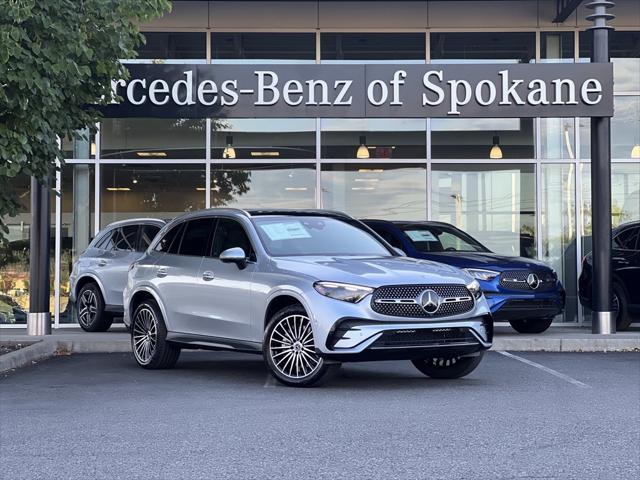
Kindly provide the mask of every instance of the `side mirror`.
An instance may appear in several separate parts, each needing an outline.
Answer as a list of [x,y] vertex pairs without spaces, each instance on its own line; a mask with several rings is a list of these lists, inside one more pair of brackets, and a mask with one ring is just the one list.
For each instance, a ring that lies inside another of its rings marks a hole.
[[239,247],[234,247],[223,251],[220,255],[219,258],[222,262],[227,263],[235,263],[239,269],[244,269],[246,265],[247,261],[246,255],[243,249]]
[[396,252],[397,253],[401,256],[406,257],[407,255],[403,250],[397,247],[393,247],[393,248]]

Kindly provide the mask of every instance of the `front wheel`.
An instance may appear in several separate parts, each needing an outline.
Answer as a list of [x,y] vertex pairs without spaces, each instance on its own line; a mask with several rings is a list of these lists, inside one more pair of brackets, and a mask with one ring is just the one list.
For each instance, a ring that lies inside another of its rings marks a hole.
[[294,387],[310,387],[327,380],[329,376],[339,368],[340,364],[329,364],[315,353],[313,331],[309,317],[301,305],[294,305],[283,309],[275,314],[271,319],[266,329],[263,342],[263,355],[267,366],[274,377],[282,384]]
[[422,359],[412,360],[413,365],[421,372],[427,376],[437,379],[454,379],[463,377],[474,371],[480,363],[485,353],[481,352],[475,356],[467,357],[433,357]]
[[84,285],[79,292],[76,304],[78,312],[78,323],[83,330],[89,332],[104,332],[108,330],[112,324],[113,320],[113,315],[105,311],[105,303],[101,293],[100,289],[96,283],[91,282]]
[[519,333],[528,334],[536,334],[541,333],[545,331],[549,328],[553,321],[553,317],[548,318],[527,319],[511,320],[509,321],[510,325]]
[[180,348],[166,341],[167,332],[161,312],[156,302],[152,300],[144,300],[135,310],[132,320],[131,329],[131,339],[132,349],[136,362],[145,369],[166,369],[174,367],[180,354]]

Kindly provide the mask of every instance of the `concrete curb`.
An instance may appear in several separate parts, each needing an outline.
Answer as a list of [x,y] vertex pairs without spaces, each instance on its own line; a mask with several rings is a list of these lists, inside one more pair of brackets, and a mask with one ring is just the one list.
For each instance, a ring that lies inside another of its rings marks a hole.
[[[53,341],[41,340],[20,349],[0,356],[0,374],[14,369],[32,365],[35,362],[42,361],[55,355],[57,348],[57,342]],[[24,342],[14,342],[17,343],[26,343]],[[2,342],[6,344],[11,342]]]

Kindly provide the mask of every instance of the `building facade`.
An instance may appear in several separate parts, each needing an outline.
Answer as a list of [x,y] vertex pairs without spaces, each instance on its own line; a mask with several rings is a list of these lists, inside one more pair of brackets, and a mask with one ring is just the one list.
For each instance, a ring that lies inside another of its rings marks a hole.
[[[55,180],[60,194],[52,200],[52,308],[57,326],[74,324],[75,320],[68,302],[68,280],[73,261],[99,229],[114,221],[134,217],[170,218],[187,211],[216,206],[247,207],[325,208],[345,211],[359,218],[447,221],[467,231],[495,252],[540,259],[555,267],[568,292],[566,312],[556,322],[582,323],[590,319],[577,302],[577,281],[582,257],[590,250],[591,208],[589,118],[326,118],[183,119],[179,118],[104,118],[95,136],[86,141],[61,141],[68,160]],[[566,63],[589,62],[591,39],[585,6],[580,6],[562,23],[554,23],[556,0],[476,1],[421,1],[196,1],[174,2],[172,13],[143,27],[146,43],[131,63],[214,64],[309,64]],[[614,73],[614,114],[611,125],[612,183],[612,220],[615,225],[640,218],[640,1],[617,0],[610,47]],[[22,324],[20,311],[28,307],[29,182],[26,177],[14,185],[24,203],[23,213],[9,221],[11,246],[0,266],[0,322]]]

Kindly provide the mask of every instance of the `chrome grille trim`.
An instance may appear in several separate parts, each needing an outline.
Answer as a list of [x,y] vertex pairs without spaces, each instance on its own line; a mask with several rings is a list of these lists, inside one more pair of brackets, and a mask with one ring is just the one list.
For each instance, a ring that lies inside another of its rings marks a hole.
[[[437,318],[462,314],[472,310],[475,304],[474,299],[465,285],[445,284],[425,284],[423,285],[397,285],[383,286],[376,289],[372,295],[371,302],[372,310],[383,315],[399,317],[430,318]],[[437,293],[440,298],[439,308],[435,313],[431,314],[424,310],[421,304],[421,296],[427,290],[431,290]]]

